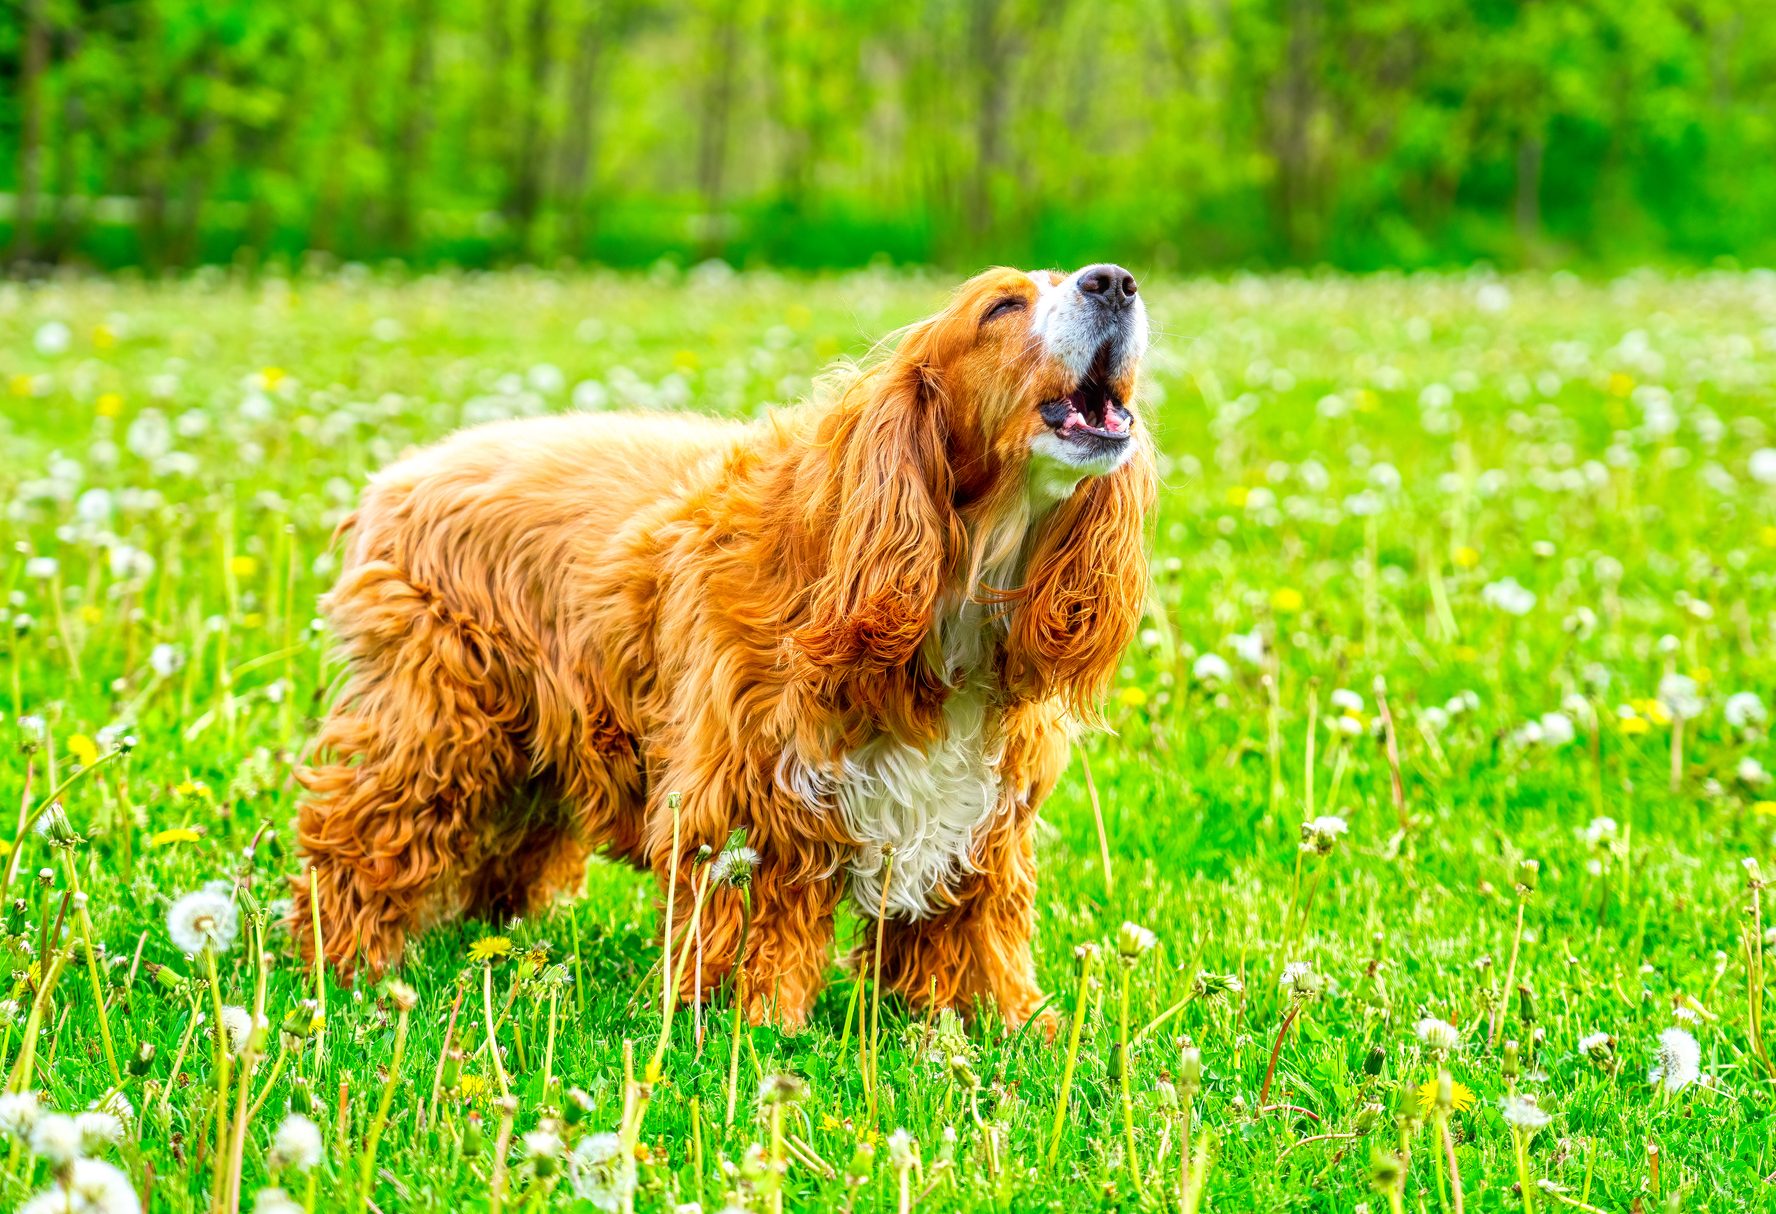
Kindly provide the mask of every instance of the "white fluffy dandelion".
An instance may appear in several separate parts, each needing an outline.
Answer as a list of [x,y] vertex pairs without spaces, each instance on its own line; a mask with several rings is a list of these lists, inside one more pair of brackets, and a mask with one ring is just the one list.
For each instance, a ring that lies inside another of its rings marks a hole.
[[1506,614],[1519,617],[1527,615],[1537,604],[1536,593],[1521,585],[1515,578],[1507,577],[1487,584],[1482,590],[1482,600],[1486,605]]
[[232,900],[224,894],[207,887],[183,896],[173,903],[167,914],[168,931],[173,944],[186,954],[197,955],[210,947],[219,953],[227,951],[235,941],[239,928],[238,912]]
[[1453,1024],[1438,1017],[1424,1017],[1417,1021],[1414,1027],[1415,1034],[1421,1042],[1434,1049],[1444,1051],[1453,1051],[1461,1046],[1461,1031]]
[[621,1139],[616,1133],[603,1132],[582,1137],[569,1157],[570,1182],[576,1195],[605,1211],[618,1211],[635,1191],[636,1175],[634,1158],[623,1151]]
[[1649,1072],[1649,1081],[1661,1085],[1669,1092],[1677,1092],[1697,1081],[1701,1075],[1701,1053],[1699,1044],[1692,1034],[1682,1028],[1671,1028],[1660,1034],[1654,1065]]
[[903,1171],[910,1169],[914,1164],[918,1151],[918,1143],[905,1128],[897,1128],[888,1138],[887,1145],[891,1163],[896,1170]]
[[253,1029],[253,1018],[246,1008],[234,1004],[222,1008],[220,1017],[230,1055],[238,1057],[244,1049]]
[[1580,1038],[1577,1044],[1577,1051],[1583,1057],[1597,1059],[1607,1059],[1612,1052],[1614,1040],[1608,1032],[1597,1031]]
[[12,1138],[26,1139],[42,1114],[37,1093],[32,1091],[0,1093],[0,1132]]
[[139,1214],[140,1204],[134,1186],[125,1172],[108,1162],[91,1159],[75,1159],[69,1168],[64,1182],[43,1191],[19,1208],[18,1214]]
[[89,1156],[99,1154],[106,1148],[121,1141],[124,1131],[123,1122],[111,1112],[87,1111],[75,1115],[74,1119],[81,1145],[81,1154]]
[[1563,712],[1550,712],[1542,715],[1539,721],[1542,744],[1556,748],[1566,747],[1576,739],[1576,730],[1572,719]]
[[306,1172],[318,1166],[324,1158],[324,1143],[321,1131],[317,1124],[305,1115],[292,1113],[285,1118],[274,1134],[269,1159],[274,1168],[292,1168]]
[[1140,925],[1125,921],[1119,930],[1117,940],[1118,953],[1124,958],[1132,960],[1151,950],[1156,944],[1156,936],[1152,931]]
[[167,643],[159,643],[151,650],[149,658],[150,667],[157,676],[164,678],[169,678],[180,671],[186,663],[183,651],[177,646]]
[[81,1133],[73,1118],[63,1113],[51,1112],[39,1117],[30,1131],[29,1146],[33,1153],[54,1166],[62,1166],[80,1157],[82,1153]]
[[1742,730],[1755,729],[1764,725],[1768,719],[1768,711],[1758,693],[1746,691],[1731,694],[1724,703],[1723,712],[1726,722],[1733,728]]
[[1658,687],[1658,699],[1673,717],[1685,720],[1693,719],[1701,714],[1704,704],[1697,681],[1689,676],[1674,673],[1663,676]]
[[1505,1097],[1501,1103],[1501,1111],[1505,1119],[1513,1128],[1532,1132],[1549,1124],[1552,1119],[1549,1113],[1541,1108],[1532,1095],[1518,1094]]
[[254,1214],[302,1214],[304,1207],[285,1190],[279,1187],[269,1187],[258,1190],[255,1196],[253,1206]]
[[1208,652],[1197,657],[1192,667],[1192,676],[1198,683],[1211,684],[1226,682],[1232,678],[1232,669],[1228,662],[1216,653]]
[[714,862],[711,869],[710,880],[712,885],[739,885],[748,883],[760,862],[759,852],[749,847],[739,846],[725,849]]

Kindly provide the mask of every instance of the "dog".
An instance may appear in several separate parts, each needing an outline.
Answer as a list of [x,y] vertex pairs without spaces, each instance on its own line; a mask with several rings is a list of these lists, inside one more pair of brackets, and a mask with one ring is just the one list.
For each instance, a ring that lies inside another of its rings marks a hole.
[[[1145,519],[1157,495],[1153,441],[1135,398],[1149,324],[1134,276],[1106,263],[1065,274],[994,268],[964,283],[942,311],[905,329],[889,352],[826,378],[808,401],[748,423],[688,415],[580,413],[476,425],[405,457],[373,478],[347,523],[342,573],[323,604],[349,669],[302,780],[298,844],[310,871],[295,877],[292,920],[307,943],[312,878],[325,957],[343,972],[386,970],[416,928],[454,915],[523,915],[581,883],[592,850],[654,872],[680,929],[697,913],[702,964],[683,978],[681,997],[704,998],[738,961],[750,1018],[801,1027],[829,967],[836,907],[848,893],[863,923],[858,959],[916,1006],[995,1007],[1007,1026],[1022,1025],[1043,1003],[1033,964],[1035,814],[1063,771],[1073,731],[1093,722],[1143,610],[1147,587]],[[744,829],[750,888],[710,887],[708,856]]]

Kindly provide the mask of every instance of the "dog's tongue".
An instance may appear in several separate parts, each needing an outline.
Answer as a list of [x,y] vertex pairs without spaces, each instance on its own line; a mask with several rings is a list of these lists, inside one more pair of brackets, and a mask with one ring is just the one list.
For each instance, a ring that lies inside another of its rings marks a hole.
[[1127,418],[1116,407],[1106,407],[1103,428],[1112,433],[1126,433],[1129,427]]

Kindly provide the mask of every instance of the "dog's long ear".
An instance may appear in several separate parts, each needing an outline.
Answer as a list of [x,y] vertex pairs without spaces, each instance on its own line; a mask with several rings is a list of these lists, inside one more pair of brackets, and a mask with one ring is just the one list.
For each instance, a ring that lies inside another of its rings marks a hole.
[[[827,527],[826,564],[811,587],[806,621],[794,634],[794,646],[808,663],[833,675],[879,675],[908,664],[933,628],[939,601],[961,546],[961,524],[954,511],[942,388],[931,375],[923,334],[913,333],[894,356],[853,383],[832,413],[833,431],[824,436],[829,468],[820,524]],[[868,688],[854,684],[868,702]]]
[[1011,610],[1006,655],[1006,683],[1021,693],[1041,697],[1060,694],[1078,717],[1095,719],[1123,652],[1137,631],[1149,585],[1144,522],[1156,499],[1157,481],[1150,444],[1143,434],[1134,440],[1141,444],[1125,465],[1110,475],[1086,480],[1057,510],[1037,540],[1023,588]]

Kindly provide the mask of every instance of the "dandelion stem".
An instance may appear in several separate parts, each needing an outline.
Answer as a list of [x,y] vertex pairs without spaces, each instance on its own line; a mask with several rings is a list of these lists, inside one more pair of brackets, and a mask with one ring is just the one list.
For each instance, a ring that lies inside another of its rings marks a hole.
[[672,824],[671,848],[666,901],[663,913],[664,922],[663,939],[661,1004],[662,1008],[662,1027],[658,1044],[647,1069],[648,1082],[657,1082],[669,1040],[673,1004],[675,999],[673,955],[674,951],[673,920],[676,904],[676,890],[680,865],[681,795],[672,791],[667,798]]
[[117,1063],[102,982],[96,961],[93,926],[80,885],[72,848],[61,848],[63,863],[75,911],[98,1017],[103,1048],[113,1086],[122,1087],[123,1079]]
[[490,1214],[501,1214],[503,1206],[514,1120],[517,1109],[517,1101],[508,1094],[502,1096],[498,1104],[502,1116],[496,1139],[494,1165],[490,1187]]
[[872,961],[870,1046],[866,1088],[869,1117],[873,1126],[878,1116],[878,1093],[882,954],[884,939],[887,901],[893,874],[895,850],[891,847],[884,849],[884,870],[876,924],[875,946]]
[[1099,796],[1092,774],[1088,755],[1082,746],[1079,751],[1082,773],[1093,814],[1105,883],[1106,897],[1113,893],[1114,881],[1106,829]]
[[1489,1045],[1495,1044],[1503,1022],[1503,1010],[1513,988],[1522,936],[1526,899],[1520,895],[1517,910],[1516,923],[1503,991],[1491,1010],[1491,1020],[1488,1038]]
[[500,1085],[502,1098],[510,1096],[510,1088],[500,1055],[500,1051],[496,1035],[496,1027],[492,1004],[491,983],[491,964],[483,964],[483,983],[484,1009],[487,1027],[487,1042],[489,1050]]
[[317,1065],[324,1059],[326,1026],[326,977],[327,961],[324,949],[319,906],[317,869],[311,864],[308,869],[308,873],[313,947],[315,991],[320,1025],[316,1034],[315,1061]]
[[386,1123],[396,1087],[400,1081],[400,1068],[406,1044],[410,1011],[404,1006],[398,1010],[395,1035],[386,1082],[370,1127],[365,1147],[361,1159],[359,1176],[361,1206],[366,1209],[370,1208],[373,1189],[376,1157],[380,1138]]
[[742,898],[742,921],[732,970],[733,1018],[732,1025],[733,1029],[728,1079],[725,1125],[731,1126],[734,1120],[737,1098],[739,1056],[744,1004],[745,952],[751,916],[750,884],[739,887]]
[[0,881],[0,903],[9,895],[10,884],[17,872],[25,843],[40,817],[52,806],[61,801],[70,788],[84,777],[93,773],[125,752],[119,747],[95,758],[90,765],[78,767],[52,788],[48,795],[43,799],[21,819],[18,836],[13,840],[3,877]]
[[1522,1196],[1525,1214],[1534,1214],[1533,1187],[1530,1180],[1527,1159],[1527,1137],[1521,1129],[1514,1127],[1512,1131],[1514,1142],[1519,1185]]
[[1052,1168],[1057,1158],[1060,1142],[1069,1111],[1069,1098],[1088,1000],[1090,978],[1096,951],[1088,946],[1082,950],[1080,960],[1080,978],[1058,1096],[1054,1123],[1046,1160]]
[[1300,1008],[1299,1004],[1293,1004],[1285,1014],[1270,1052],[1269,1059],[1258,1102],[1261,1114],[1268,1105],[1269,1094],[1282,1047],[1288,1032],[1298,1015]]
[[225,1177],[226,1109],[231,1079],[232,1056],[222,1015],[222,1003],[214,948],[206,945],[203,955],[212,1001],[216,1088],[214,1102],[214,1121],[211,1208],[220,1208]]
[[1119,1044],[1121,1100],[1124,1126],[1126,1160],[1130,1178],[1138,1198],[1144,1199],[1144,1187],[1138,1163],[1134,1130],[1131,1085],[1132,1058],[1129,1039],[1129,1009],[1132,963],[1125,959],[1121,967],[1120,986]]

